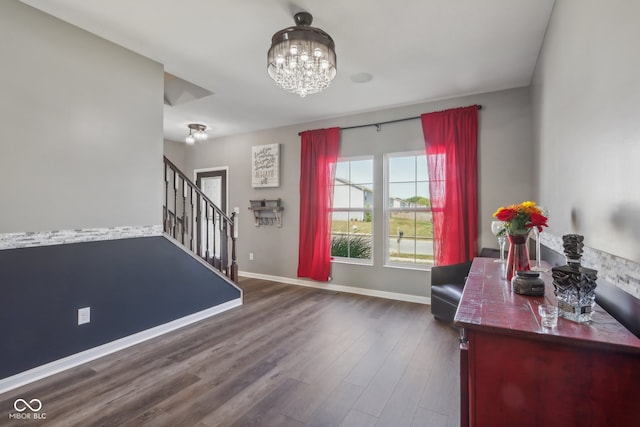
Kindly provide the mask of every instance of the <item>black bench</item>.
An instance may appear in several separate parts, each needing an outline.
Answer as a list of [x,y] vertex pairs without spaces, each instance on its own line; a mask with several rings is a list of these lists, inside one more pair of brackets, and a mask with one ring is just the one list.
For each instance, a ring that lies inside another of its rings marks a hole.
[[637,337],[640,338],[640,300],[631,295],[619,288],[599,280],[596,289],[596,303],[599,305]]
[[438,320],[446,322],[453,322],[462,294],[466,279],[470,270],[472,261],[462,263],[442,266],[435,266],[431,268],[431,311],[434,317]]
[[[431,310],[434,317],[438,320],[446,322],[453,322],[462,294],[463,289],[472,263],[472,261],[462,263],[442,266],[435,266],[431,268]],[[499,249],[483,248],[478,256],[482,257],[499,258]]]

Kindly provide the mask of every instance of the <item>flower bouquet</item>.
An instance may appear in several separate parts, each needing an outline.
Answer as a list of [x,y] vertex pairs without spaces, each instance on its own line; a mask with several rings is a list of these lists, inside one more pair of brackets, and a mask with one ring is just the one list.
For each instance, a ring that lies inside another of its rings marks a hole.
[[535,227],[540,233],[543,227],[548,227],[547,220],[549,219],[542,213],[542,209],[536,205],[534,201],[524,201],[522,203],[499,208],[493,215],[498,220],[503,221],[504,225],[504,229],[510,242],[509,252],[507,262],[507,280],[511,280],[516,271],[530,270],[529,262],[528,243],[528,239],[531,229]]
[[519,204],[499,208],[493,215],[496,219],[505,222],[505,231],[509,234],[527,234],[534,226],[541,232],[543,227],[548,227],[547,220],[549,219],[543,214],[541,209],[532,201],[526,201]]

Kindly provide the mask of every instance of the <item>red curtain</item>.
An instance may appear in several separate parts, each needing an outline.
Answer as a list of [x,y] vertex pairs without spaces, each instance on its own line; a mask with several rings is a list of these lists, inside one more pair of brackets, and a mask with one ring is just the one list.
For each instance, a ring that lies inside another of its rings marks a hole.
[[331,227],[332,187],[339,150],[340,128],[331,128],[302,132],[301,138],[300,217],[298,277],[305,277],[320,281],[328,281],[330,273]]
[[426,114],[421,116],[427,156],[427,164],[429,176],[431,205],[433,212],[434,249],[435,265],[453,264],[470,260],[476,255],[478,232],[478,199],[477,154],[478,110],[475,106],[460,108]]

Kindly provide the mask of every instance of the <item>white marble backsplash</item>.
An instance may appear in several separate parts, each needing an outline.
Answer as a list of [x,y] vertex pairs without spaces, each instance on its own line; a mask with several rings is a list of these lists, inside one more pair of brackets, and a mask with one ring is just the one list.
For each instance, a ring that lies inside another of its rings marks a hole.
[[[640,299],[640,264],[585,246],[581,263],[585,267],[592,268],[598,271],[598,278],[618,287],[639,299]],[[540,242],[546,246],[559,253],[564,255],[564,249],[562,243],[562,238],[543,231],[540,235]]]
[[0,250],[24,248],[86,242],[157,236],[162,235],[163,231],[162,225],[152,225],[148,226],[130,226],[68,230],[61,230],[38,232],[28,232],[0,234]]

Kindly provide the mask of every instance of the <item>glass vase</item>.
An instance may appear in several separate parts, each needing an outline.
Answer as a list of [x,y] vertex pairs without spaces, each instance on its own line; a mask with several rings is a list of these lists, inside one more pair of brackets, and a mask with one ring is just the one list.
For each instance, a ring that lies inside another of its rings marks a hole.
[[528,247],[529,233],[527,230],[522,233],[508,233],[507,237],[508,237],[510,243],[507,261],[507,266],[506,279],[510,282],[516,271],[526,271],[530,270],[529,253]]

